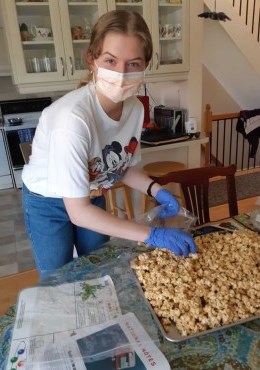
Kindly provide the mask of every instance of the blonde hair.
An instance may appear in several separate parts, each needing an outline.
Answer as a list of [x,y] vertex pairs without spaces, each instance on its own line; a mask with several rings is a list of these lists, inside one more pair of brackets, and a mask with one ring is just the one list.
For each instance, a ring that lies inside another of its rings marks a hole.
[[[150,32],[148,27],[144,19],[139,13],[130,11],[122,10],[115,10],[106,13],[101,16],[93,28],[90,40],[90,44],[87,52],[87,56],[91,56],[93,59],[97,59],[101,54],[103,42],[106,35],[110,32],[115,32],[119,33],[138,37],[141,42],[143,46],[145,58],[145,62],[148,64],[152,57],[153,49],[152,40]],[[87,76],[80,82],[79,87],[83,86],[92,80],[92,74],[90,71]]]

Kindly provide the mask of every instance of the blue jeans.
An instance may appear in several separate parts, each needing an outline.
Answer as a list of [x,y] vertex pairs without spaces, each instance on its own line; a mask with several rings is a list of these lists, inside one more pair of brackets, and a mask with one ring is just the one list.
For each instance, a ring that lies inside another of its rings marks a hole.
[[[74,245],[79,256],[89,253],[98,249],[101,245],[109,240],[108,236],[93,231],[88,229],[76,226],[71,223],[64,204],[63,199],[46,197],[32,192],[23,184],[23,206],[26,228],[31,241],[36,265],[42,279],[73,259],[73,251]],[[105,200],[104,195],[91,200],[91,203],[105,210]]]

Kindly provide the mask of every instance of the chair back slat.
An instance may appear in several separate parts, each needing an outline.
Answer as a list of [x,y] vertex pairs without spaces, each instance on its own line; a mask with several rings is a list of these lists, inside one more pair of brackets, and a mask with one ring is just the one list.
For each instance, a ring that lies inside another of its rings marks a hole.
[[226,179],[227,191],[229,203],[229,210],[230,216],[234,216],[238,214],[237,197],[236,193],[235,176],[233,175],[227,175]]
[[198,217],[197,225],[199,225],[210,222],[209,201],[209,182],[211,178],[218,177],[225,177],[226,181],[228,200],[230,217],[234,216],[238,214],[237,198],[236,194],[235,177],[236,168],[234,164],[227,167],[204,167],[191,169],[187,169],[169,173],[164,176],[157,177],[153,176],[152,177],[155,181],[162,185],[166,185],[170,183],[179,183],[180,185],[186,208],[188,210]]

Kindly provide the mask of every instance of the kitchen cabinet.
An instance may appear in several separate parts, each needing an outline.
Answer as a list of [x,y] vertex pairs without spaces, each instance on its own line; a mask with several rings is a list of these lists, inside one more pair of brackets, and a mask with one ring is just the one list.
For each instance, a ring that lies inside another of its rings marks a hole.
[[10,76],[11,74],[10,67],[10,63],[8,58],[8,54],[6,44],[4,38],[4,32],[2,27],[1,29],[1,23],[0,26],[0,51],[1,49],[0,58],[0,76]]
[[85,53],[88,47],[91,30],[100,15],[110,10],[117,9],[126,9],[139,12],[145,19],[152,34],[154,49],[153,58],[146,71],[146,81],[166,81],[184,78],[187,74],[189,63],[189,47],[188,32],[189,0],[133,0],[129,1],[101,0],[78,1],[72,0],[48,0],[28,1],[2,0],[4,26],[6,33],[12,69],[13,81],[21,93],[36,92],[64,91],[73,89],[86,74]]
[[146,71],[146,81],[166,81],[187,78],[187,73],[189,69],[189,0],[140,0],[120,1],[108,0],[108,10],[117,9],[126,9],[139,12],[144,18],[151,32],[154,48],[153,57]]
[[4,27],[6,32],[13,75],[13,81],[18,87],[21,93],[29,92],[71,90],[76,86],[80,79],[86,75],[85,57],[85,53],[88,47],[91,28],[97,20],[101,14],[107,11],[107,6],[106,1],[102,0],[85,1],[49,0],[34,1],[32,2],[25,1],[3,0],[2,3],[3,9]]

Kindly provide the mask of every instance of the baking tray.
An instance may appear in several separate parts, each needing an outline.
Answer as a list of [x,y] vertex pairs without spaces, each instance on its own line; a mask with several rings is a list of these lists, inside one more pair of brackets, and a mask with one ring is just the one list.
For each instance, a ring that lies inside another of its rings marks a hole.
[[134,270],[132,269],[136,279],[138,285],[140,290],[141,290],[143,297],[147,304],[150,309],[152,315],[162,334],[165,339],[172,342],[178,342],[193,338],[194,338],[207,334],[211,333],[234,326],[246,323],[253,320],[260,319],[260,314],[255,316],[247,317],[249,318],[239,320],[233,323],[224,325],[211,329],[199,332],[198,333],[186,336],[182,336],[181,334],[176,327],[177,326],[173,323],[171,324],[168,331],[166,332],[160,320],[153,309],[153,308],[147,298],[145,297],[143,289]]

